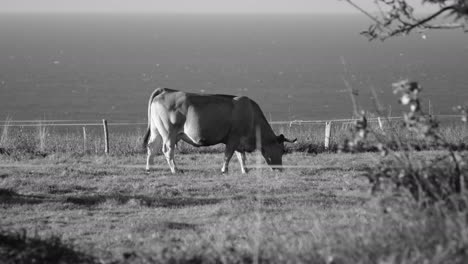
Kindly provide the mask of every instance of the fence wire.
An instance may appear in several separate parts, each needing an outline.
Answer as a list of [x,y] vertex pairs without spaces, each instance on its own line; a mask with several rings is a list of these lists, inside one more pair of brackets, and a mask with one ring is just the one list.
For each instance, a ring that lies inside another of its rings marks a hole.
[[[24,127],[47,126],[102,126],[102,120],[4,120],[0,122],[0,127]],[[295,125],[312,124],[324,124],[328,122],[337,123],[352,123],[357,121],[358,119],[349,118],[351,119],[340,119],[318,120],[302,120],[280,121],[270,121],[269,123],[272,125],[287,125],[291,126]],[[148,125],[147,121],[132,122],[128,120],[108,120],[108,126],[133,126]],[[399,116],[393,117],[380,117],[381,121],[390,121],[401,120],[405,117]],[[434,117],[443,119],[448,118],[461,118],[461,115],[433,115]],[[379,122],[379,117],[373,117],[371,118],[367,118],[367,122]]]

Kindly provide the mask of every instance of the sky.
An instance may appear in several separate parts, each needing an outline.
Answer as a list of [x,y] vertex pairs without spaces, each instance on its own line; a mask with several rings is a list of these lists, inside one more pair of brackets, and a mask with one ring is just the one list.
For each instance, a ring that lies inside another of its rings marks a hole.
[[[356,13],[357,11],[344,1],[340,0],[0,0],[0,8],[1,12],[27,13],[36,12],[56,12],[60,13],[65,12],[94,12],[125,13],[145,12],[156,13]],[[366,9],[375,9],[374,0],[354,0]]]

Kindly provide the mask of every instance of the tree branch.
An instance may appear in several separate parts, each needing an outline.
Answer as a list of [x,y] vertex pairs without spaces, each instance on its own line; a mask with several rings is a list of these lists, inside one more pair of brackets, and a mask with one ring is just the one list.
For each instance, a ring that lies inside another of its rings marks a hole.
[[[432,24],[430,23],[446,12],[451,11],[450,14],[456,16],[456,19],[462,16],[468,16],[465,4],[461,2],[457,2],[447,6],[442,5],[446,1],[428,1],[432,4],[440,3],[439,4],[440,9],[427,17],[421,18],[417,18],[413,13],[414,8],[404,0],[396,0],[392,1],[384,0],[374,0],[382,17],[383,18],[379,18],[363,8],[353,0],[343,0],[372,20],[375,24],[370,26],[369,29],[361,33],[366,36],[371,40],[378,38],[382,40],[401,34],[407,34],[416,29],[416,28],[425,29],[450,29],[461,28],[466,29],[468,22],[468,18],[466,23],[452,23]],[[388,7],[388,11],[385,11],[380,5],[380,3],[384,4]]]
[[409,26],[408,28],[402,29],[404,30],[399,33],[403,33],[402,32],[408,33],[412,30],[417,27],[422,26],[426,23],[436,18],[443,13],[450,10],[455,10],[456,8],[453,4],[452,6],[448,6],[443,8],[431,15],[421,20],[418,20],[418,22]]
[[430,25],[426,25],[425,28],[430,29],[451,29],[464,28],[466,27],[465,24],[457,23],[448,23],[446,24],[440,24]]

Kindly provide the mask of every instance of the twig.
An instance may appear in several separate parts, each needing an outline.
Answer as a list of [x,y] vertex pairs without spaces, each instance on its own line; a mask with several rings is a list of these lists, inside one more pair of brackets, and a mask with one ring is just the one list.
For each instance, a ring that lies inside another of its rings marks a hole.
[[372,15],[367,11],[362,8],[351,0],[344,0],[347,2],[362,13],[371,19],[375,22],[380,25],[381,23],[381,21],[379,19]]
[[413,24],[407,23],[406,22],[406,26],[398,30],[393,31],[390,35],[393,36],[405,32],[403,33],[408,33],[415,28],[421,26],[430,21],[436,18],[443,13],[449,10],[455,10],[455,6],[451,5],[453,6],[448,6],[441,9],[435,13],[421,20],[417,20],[419,21]]
[[452,11],[457,12],[460,4],[455,4],[443,7],[442,7],[437,11],[430,15],[421,19],[416,18],[413,14],[413,7],[409,5],[406,1],[402,1],[404,5],[400,6],[393,2],[383,2],[393,9],[388,12],[388,17],[380,4],[380,0],[374,0],[375,3],[381,16],[381,19],[367,11],[352,0],[344,0],[349,4],[376,23],[367,30],[360,33],[366,36],[371,40],[378,38],[382,40],[401,34],[407,34],[416,28],[427,29],[446,29],[467,28],[466,23],[453,23],[431,24],[429,23],[447,11]]
[[353,112],[354,116],[359,116],[359,113],[357,104],[354,92],[352,87],[350,83],[348,82],[345,76],[347,75],[349,74],[346,62],[343,56],[340,57],[344,70],[344,76],[342,76],[342,79],[345,85],[349,92],[352,103],[353,108]]

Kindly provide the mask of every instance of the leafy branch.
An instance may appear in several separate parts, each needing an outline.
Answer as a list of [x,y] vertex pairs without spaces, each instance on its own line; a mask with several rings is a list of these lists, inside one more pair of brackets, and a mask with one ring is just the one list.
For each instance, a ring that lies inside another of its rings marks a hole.
[[[379,12],[377,16],[363,8],[353,0],[343,0],[372,20],[374,23],[366,30],[360,33],[370,40],[378,39],[383,40],[400,35],[405,35],[417,29],[421,32],[430,29],[453,29],[460,28],[468,33],[468,0],[422,0],[422,3],[427,3],[433,5],[437,5],[438,9],[431,14],[420,17],[415,14],[415,9],[414,4],[410,4],[408,0],[374,0]],[[441,23],[439,18],[446,14]]]

